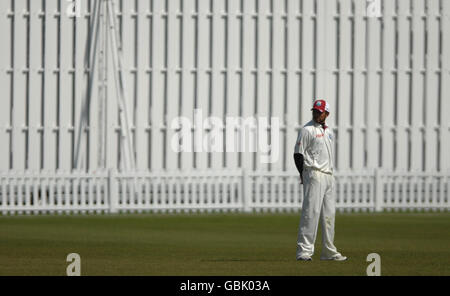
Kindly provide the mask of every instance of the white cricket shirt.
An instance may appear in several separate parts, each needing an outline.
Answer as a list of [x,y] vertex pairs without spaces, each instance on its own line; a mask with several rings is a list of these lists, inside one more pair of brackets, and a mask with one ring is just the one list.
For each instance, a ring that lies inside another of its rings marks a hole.
[[329,174],[333,174],[333,169],[334,165],[333,158],[333,147],[334,135],[329,127],[324,129],[321,124],[317,123],[313,120],[309,121],[299,132],[295,148],[295,153],[301,153],[304,157],[304,168],[310,168]]

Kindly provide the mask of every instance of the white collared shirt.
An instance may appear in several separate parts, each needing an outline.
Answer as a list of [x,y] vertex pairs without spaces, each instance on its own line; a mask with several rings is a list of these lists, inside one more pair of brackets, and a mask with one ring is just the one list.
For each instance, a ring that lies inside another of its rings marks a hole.
[[304,168],[309,168],[321,171],[322,173],[333,174],[333,169],[334,165],[333,156],[334,136],[330,128],[328,126],[325,130],[321,124],[317,123],[313,120],[309,121],[299,132],[295,148],[295,153],[301,153],[304,157]]

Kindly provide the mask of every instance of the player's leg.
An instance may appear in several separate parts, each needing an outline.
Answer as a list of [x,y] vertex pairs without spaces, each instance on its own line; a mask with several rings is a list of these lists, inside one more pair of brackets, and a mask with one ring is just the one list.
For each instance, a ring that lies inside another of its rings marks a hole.
[[336,256],[341,256],[334,244],[335,226],[335,208],[334,185],[334,177],[330,175],[326,175],[327,184],[324,196],[320,218],[320,220],[322,227],[322,250],[321,259],[328,259],[332,258]]
[[301,258],[310,257],[314,254],[314,245],[316,237],[323,197],[323,193],[321,177],[318,172],[311,170],[306,170],[304,173],[304,182],[303,186],[304,192],[304,196],[297,240],[297,250],[296,254],[297,260]]

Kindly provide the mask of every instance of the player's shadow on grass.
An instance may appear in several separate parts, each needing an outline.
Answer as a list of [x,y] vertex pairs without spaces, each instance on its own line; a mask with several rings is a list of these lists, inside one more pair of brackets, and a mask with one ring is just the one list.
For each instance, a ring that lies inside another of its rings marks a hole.
[[204,262],[287,262],[290,260],[284,259],[260,259],[250,259],[240,258],[242,259],[236,258],[225,258],[221,259],[204,259],[199,261]]

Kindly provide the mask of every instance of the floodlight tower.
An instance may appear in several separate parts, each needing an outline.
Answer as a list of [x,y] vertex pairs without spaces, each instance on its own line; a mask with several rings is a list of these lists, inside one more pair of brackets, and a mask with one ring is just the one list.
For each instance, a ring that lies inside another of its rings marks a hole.
[[119,111],[122,164],[123,170],[130,171],[136,168],[131,130],[132,122],[130,121],[127,103],[125,82],[123,68],[123,60],[122,47],[119,42],[120,38],[118,30],[117,20],[115,14],[115,5],[114,0],[99,0],[94,2],[92,13],[92,20],[90,25],[86,47],[85,64],[90,63],[88,84],[83,99],[78,130],[76,135],[74,165],[77,170],[83,168],[83,157],[81,147],[85,147],[86,140],[86,136],[84,132],[87,126],[87,121],[92,97],[94,80],[97,63],[99,63],[99,117],[100,131],[99,135],[100,145],[98,152],[102,160],[106,163],[104,158],[106,149],[105,133],[105,126],[106,100],[107,70],[108,62],[106,56],[109,47],[111,53],[115,87],[116,103]]

